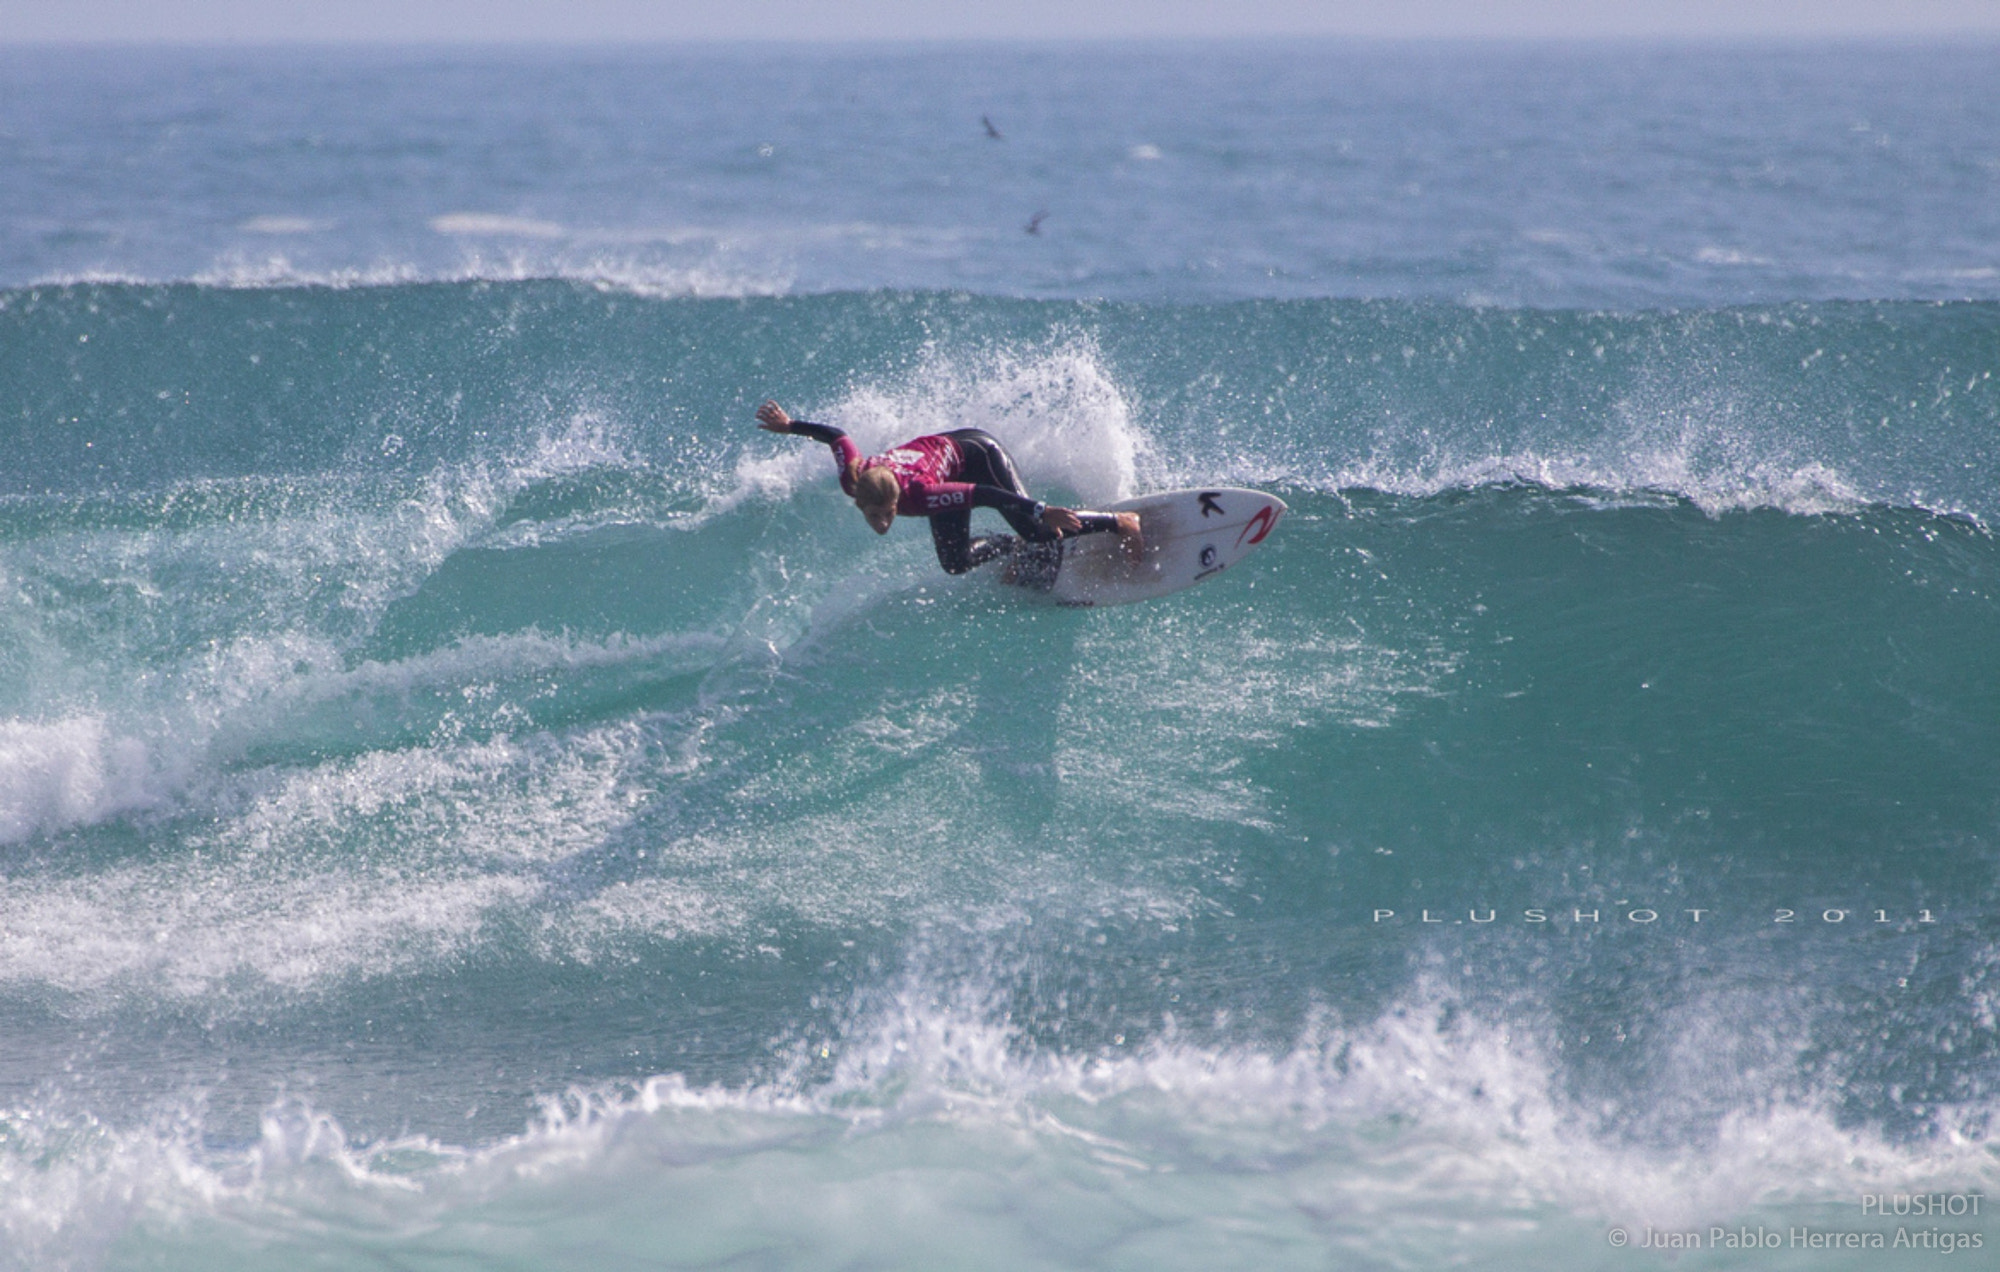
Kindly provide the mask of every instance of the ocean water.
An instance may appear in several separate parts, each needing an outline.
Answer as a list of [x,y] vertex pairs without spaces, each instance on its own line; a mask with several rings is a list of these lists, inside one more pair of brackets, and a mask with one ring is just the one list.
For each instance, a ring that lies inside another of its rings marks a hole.
[[[12,50],[0,55],[0,1015],[0,1268],[1874,1268],[1984,1265],[2000,1230],[2000,45],[1243,45],[457,50]],[[1148,606],[1070,611],[938,569],[919,526],[876,539],[838,496],[824,448],[757,432],[749,414],[767,395],[876,444],[968,424],[1002,437],[1035,490],[1084,504],[1181,484],[1252,484],[1293,509],[1260,553],[1218,580]]]

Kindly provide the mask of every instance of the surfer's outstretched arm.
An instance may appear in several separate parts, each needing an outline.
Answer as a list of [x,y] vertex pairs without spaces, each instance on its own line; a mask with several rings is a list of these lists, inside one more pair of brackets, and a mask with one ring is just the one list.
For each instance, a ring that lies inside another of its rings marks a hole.
[[760,428],[772,432],[802,436],[825,443],[832,447],[844,490],[851,494],[852,468],[861,458],[859,449],[842,430],[834,426],[794,419],[774,400],[767,400],[757,409],[756,416]]
[[836,427],[792,418],[775,400],[768,400],[761,405],[756,413],[760,428],[773,432],[805,436],[831,444],[846,437],[845,431]]

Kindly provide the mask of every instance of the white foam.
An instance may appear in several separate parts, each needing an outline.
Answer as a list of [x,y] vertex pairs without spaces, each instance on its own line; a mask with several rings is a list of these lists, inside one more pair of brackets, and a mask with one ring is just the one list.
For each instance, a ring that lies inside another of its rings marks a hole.
[[312,233],[327,227],[328,223],[307,217],[280,215],[265,215],[252,217],[242,222],[239,228],[246,233],[280,236]]
[[456,212],[433,217],[428,224],[437,233],[452,235],[518,237],[551,239],[565,237],[565,228],[558,223],[537,219],[500,214],[476,212]]
[[[341,289],[393,286],[423,281],[423,272],[409,263],[382,260],[365,265],[331,269],[312,269],[295,265],[289,257],[278,252],[256,255],[233,251],[221,255],[207,268],[196,272],[187,281],[205,287],[251,290],[296,287],[323,287]],[[61,283],[98,280],[66,277],[50,281]],[[156,280],[135,278],[115,280],[145,284]]]
[[[1433,981],[1422,981],[1370,1022],[1312,1021],[1289,1048],[1188,1040],[1172,1022],[1148,1042],[1063,1051],[1032,1045],[986,994],[908,979],[838,1036],[797,1041],[786,1075],[738,1086],[697,1085],[678,1075],[550,1093],[528,1130],[468,1147],[415,1136],[360,1141],[326,1112],[292,1099],[272,1105],[250,1145],[208,1147],[195,1114],[126,1129],[19,1108],[0,1117],[0,1237],[25,1263],[73,1263],[115,1236],[133,1250],[252,1238],[267,1256],[305,1261],[341,1250],[422,1249],[433,1238],[459,1254],[514,1248],[670,1263],[773,1243],[797,1263],[923,1263],[927,1233],[980,1233],[981,1247],[1016,1263],[1052,1242],[1080,1266],[1130,1266],[1151,1247],[1151,1266],[1207,1266],[1248,1241],[1305,1252],[1310,1267],[1343,1250],[1365,1265],[1399,1254],[1429,1267],[1515,1251],[1521,1264],[1544,1267],[1602,1247],[1609,1223],[1679,1230],[1715,1224],[1819,1222],[1833,1205],[1854,1221],[1856,1198],[1872,1193],[1993,1192],[2000,1168],[1978,1131],[1899,1140],[1841,1122],[1834,1099],[1798,1094],[1740,1102],[1685,1142],[1638,1144],[1601,1129],[1594,1105],[1571,1096],[1533,1018],[1492,1019]],[[530,1227],[491,1231],[494,1213],[541,1215]],[[1670,1106],[1687,1075],[1667,1075],[1653,1093]],[[1976,1129],[1984,1110],[1964,1109],[1959,1119]]]
[[[67,653],[72,612],[9,611],[15,637],[36,659],[31,682],[39,715],[0,720],[0,844],[171,807],[246,747],[286,741],[294,718],[318,705],[377,694],[487,686],[549,672],[633,664],[706,666],[718,655],[718,641],[700,633],[588,642],[534,632],[474,640],[395,664],[348,662],[353,643],[455,551],[491,532],[516,494],[553,478],[595,470],[640,468],[625,430],[614,420],[584,410],[537,431],[497,458],[446,465],[383,489],[343,478],[207,481],[143,498],[196,516],[172,527],[106,528],[97,516],[11,546],[6,571],[69,594],[116,588],[142,620],[172,597],[172,624],[144,621],[117,626],[87,664]],[[211,577],[226,569],[229,588],[189,588],[183,579]],[[206,638],[182,649],[188,630]]]
[[159,799],[155,770],[146,744],[139,739],[112,733],[101,715],[83,715],[47,722],[0,720],[0,845],[19,843],[33,836],[100,822],[155,805]]
[[[93,1116],[22,1108],[0,1109],[0,1268],[84,1271],[102,1266],[133,1224],[150,1223],[184,1236],[187,1224],[225,1224],[239,1214],[254,1228],[282,1218],[299,1205],[326,1213],[346,1198],[363,1198],[360,1211],[378,1218],[383,1213],[365,1200],[370,1192],[407,1201],[449,1175],[467,1156],[463,1151],[414,1135],[355,1146],[335,1120],[301,1102],[284,1100],[263,1112],[256,1141],[239,1149],[204,1146],[199,1105],[164,1114],[135,1126],[114,1127]],[[239,1262],[243,1251],[235,1247],[219,1257],[224,1264]]]
[[[638,725],[507,738],[527,720],[518,704],[582,673],[637,664],[668,675],[710,667],[726,652],[723,637],[699,632],[591,640],[531,631],[469,639],[398,661],[351,660],[351,641],[454,550],[490,528],[514,493],[549,477],[633,464],[624,432],[613,422],[584,412],[537,432],[500,459],[439,469],[418,480],[406,499],[358,498],[344,482],[243,494],[181,529],[63,531],[10,548],[8,565],[66,587],[69,578],[118,581],[142,592],[160,575],[208,577],[229,561],[230,589],[171,588],[181,625],[213,636],[185,651],[111,648],[93,666],[40,668],[34,678],[52,702],[103,697],[118,709],[0,722],[0,845],[129,816],[197,813],[213,822],[181,821],[171,837],[187,851],[115,864],[83,875],[23,873],[0,896],[0,981],[79,995],[209,997],[233,983],[302,988],[424,964],[470,946],[489,917],[546,901],[553,859],[596,850],[629,823],[674,741]],[[634,938],[705,932],[726,911],[691,890],[641,885],[610,896],[554,899],[548,940],[578,958]],[[322,754],[329,745],[379,747],[351,760],[241,765],[253,750]],[[127,630],[143,643],[161,635],[142,624]],[[380,736],[366,733],[383,702]]]
[[789,270],[774,267],[744,268],[720,262],[679,266],[598,258],[583,264],[564,267],[559,276],[580,281],[603,290],[651,298],[737,299],[747,297],[784,295],[793,290],[794,276]]
[[640,881],[571,896],[553,867],[602,850],[646,805],[661,762],[654,741],[639,725],[626,724],[562,735],[369,752],[359,757],[218,783],[213,830],[188,832],[181,853],[74,874],[22,875],[0,897],[0,983],[85,996],[130,990],[145,1000],[210,998],[266,986],[293,992],[410,971],[466,955],[495,918],[535,912],[546,957],[589,958],[630,938],[671,939],[715,931],[733,912],[691,884]]
[[1710,245],[1702,247],[1695,252],[1694,259],[1702,264],[1736,266],[1753,265],[1765,267],[1773,263],[1768,259],[1739,249]]
[[[1306,1162],[1328,1209],[1402,1190],[1401,1205],[1436,1212],[1498,1204],[1513,1208],[1552,1205],[1585,1216],[1673,1229],[1730,1220],[1755,1207],[1840,1202],[1871,1192],[1908,1192],[2000,1182],[2000,1167],[1981,1135],[1985,1109],[1948,1111],[1936,1136],[1916,1141],[1889,1139],[1871,1128],[1844,1125],[1837,1095],[1822,1099],[1738,1074],[1742,1099],[1679,1141],[1632,1142],[1601,1125],[1599,1108],[1568,1096],[1561,1070],[1541,1044],[1543,1021],[1490,1019],[1433,980],[1422,980],[1371,1022],[1348,1026],[1320,1018],[1284,1051],[1186,1042],[1172,1025],[1144,1045],[1107,1044],[1093,1053],[1033,1048],[979,995],[909,983],[845,1040],[801,1048],[801,1073],[821,1046],[839,1045],[831,1079],[822,1085],[690,1090],[676,1079],[656,1080],[631,1099],[599,1098],[598,1115],[643,1116],[661,1108],[787,1110],[887,1126],[904,1118],[961,1122],[969,1115],[1082,1135],[1139,1170],[1187,1174],[1224,1166],[1290,1170]],[[1668,1072],[1654,1094],[1669,1103],[1678,1082],[1703,1083],[1703,1073]],[[1707,1006],[1695,1006],[1688,1021],[1718,1019]],[[1705,1047],[1721,1041],[1714,1025],[1699,1030]]]
[[[738,264],[725,252],[700,260],[659,260],[648,256],[588,250],[514,250],[495,253],[481,244],[448,266],[392,259],[334,267],[302,265],[282,253],[251,254],[233,250],[222,255],[186,280],[205,287],[252,290],[300,287],[359,289],[425,283],[567,281],[609,292],[653,298],[735,298],[786,294],[793,286],[792,274],[782,267]],[[142,285],[160,280],[126,274],[82,272],[39,279],[36,285],[56,285],[120,283]]]
[[775,454],[745,451],[737,457],[730,487],[710,498],[696,518],[687,523],[690,528],[714,517],[733,511],[748,501],[775,501],[790,497],[794,492],[815,481],[835,482],[837,475],[825,448],[816,444],[795,444]]

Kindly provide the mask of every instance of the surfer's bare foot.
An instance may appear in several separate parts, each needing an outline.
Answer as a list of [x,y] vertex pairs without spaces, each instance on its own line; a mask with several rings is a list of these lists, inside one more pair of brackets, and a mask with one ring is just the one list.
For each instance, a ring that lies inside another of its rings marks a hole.
[[1116,533],[1120,539],[1122,548],[1128,562],[1135,567],[1142,563],[1144,552],[1144,541],[1139,514],[1132,512],[1116,513]]

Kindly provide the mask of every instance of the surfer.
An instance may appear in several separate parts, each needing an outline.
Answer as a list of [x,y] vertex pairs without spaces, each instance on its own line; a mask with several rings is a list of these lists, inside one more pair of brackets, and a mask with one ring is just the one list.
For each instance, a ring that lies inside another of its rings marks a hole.
[[[1138,514],[1079,512],[1038,502],[1027,494],[1011,460],[997,439],[980,429],[968,428],[916,438],[883,454],[864,458],[855,444],[837,427],[791,418],[777,402],[768,400],[755,413],[762,430],[804,436],[829,444],[840,469],[840,483],[876,534],[887,534],[897,515],[929,517],[939,563],[950,574],[960,574],[1003,555],[1009,557],[1010,581],[1043,587],[1052,583],[1061,555],[1054,545],[1064,536],[1106,532],[1118,534],[1128,558],[1136,562],[1144,550]],[[1016,534],[971,537],[970,516],[973,507],[993,507]]]

